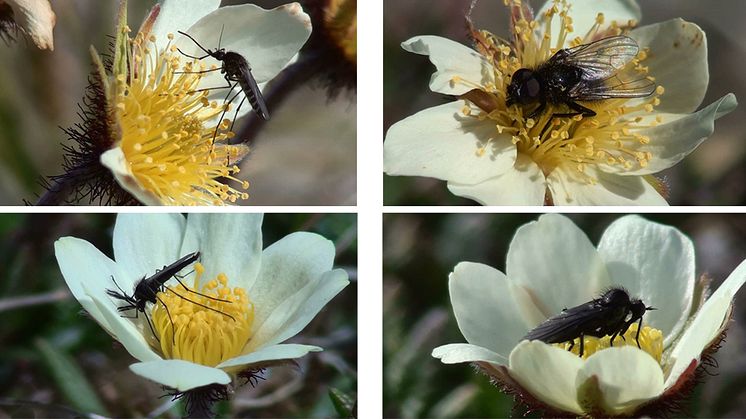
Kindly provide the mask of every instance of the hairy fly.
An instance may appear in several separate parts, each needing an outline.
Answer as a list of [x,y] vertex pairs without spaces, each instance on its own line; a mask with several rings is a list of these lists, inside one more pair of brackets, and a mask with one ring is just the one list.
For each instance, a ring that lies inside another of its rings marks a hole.
[[647,97],[655,91],[656,85],[652,80],[625,67],[637,55],[639,48],[635,40],[627,36],[619,35],[605,38],[586,44],[559,50],[544,63],[534,69],[522,68],[514,72],[507,90],[506,106],[519,105],[525,108],[535,106],[527,117],[532,118],[541,114],[548,104],[555,106],[565,106],[569,112],[563,113],[554,113],[551,117],[566,117],[580,115],[591,117],[597,113],[577,102],[591,102],[606,99]]
[[574,346],[574,338],[580,338],[580,345],[579,354],[582,358],[584,351],[584,335],[598,337],[611,336],[610,343],[613,347],[613,341],[618,335],[625,339],[624,335],[632,323],[638,322],[638,329],[635,337],[638,348],[640,347],[639,338],[644,313],[649,310],[656,310],[652,307],[647,307],[640,299],[631,299],[627,291],[622,288],[611,288],[600,297],[586,303],[567,309],[548,319],[527,333],[523,340],[538,340],[548,343],[560,343],[572,341],[570,349]]

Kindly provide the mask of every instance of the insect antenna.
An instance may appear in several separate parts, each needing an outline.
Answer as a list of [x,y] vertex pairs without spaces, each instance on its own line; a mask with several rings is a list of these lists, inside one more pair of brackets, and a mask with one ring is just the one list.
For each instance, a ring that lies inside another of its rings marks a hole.
[[[179,297],[196,305],[204,308],[218,313],[228,317],[235,321],[235,318],[229,314],[223,312],[214,308],[205,305],[195,301],[185,296],[174,291],[174,290],[175,289],[166,287],[166,289]],[[219,300],[222,301],[226,301],[224,300]]]
[[[177,47],[177,50],[183,55],[187,56],[187,57],[199,60],[203,59],[214,54],[211,50],[206,49],[199,44],[192,36],[184,32],[179,30],[178,33],[187,37],[195,43],[202,51],[206,53],[207,54],[201,57],[195,57],[188,54],[184,53]],[[222,33],[221,31],[221,35],[222,37]]]
[[232,303],[232,301],[218,298],[214,297],[189,289],[185,284],[180,281],[187,276],[194,272],[194,269],[188,273],[184,275],[175,274],[174,277],[177,281],[182,287],[185,291],[193,293],[212,300],[221,302]]

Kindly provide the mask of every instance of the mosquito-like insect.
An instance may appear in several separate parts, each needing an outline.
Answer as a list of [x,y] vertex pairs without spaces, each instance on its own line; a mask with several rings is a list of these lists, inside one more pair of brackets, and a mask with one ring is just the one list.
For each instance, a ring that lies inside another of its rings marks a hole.
[[143,277],[135,286],[133,294],[129,295],[119,286],[113,276],[111,277],[119,292],[107,288],[106,293],[113,298],[123,301],[128,304],[118,307],[119,313],[135,309],[135,316],[130,318],[138,318],[138,313],[143,313],[153,335],[158,339],[150,319],[145,310],[147,302],[155,305],[157,301],[161,303],[166,311],[173,328],[173,321],[167,306],[157,294],[163,291],[169,291],[183,299],[201,307],[214,311],[235,320],[233,317],[214,308],[199,303],[181,294],[175,292],[173,288],[166,287],[165,283],[172,277],[187,291],[215,301],[226,302],[230,301],[216,298],[191,290],[181,282],[178,272],[199,258],[200,252],[195,252],[186,255],[170,265],[165,266],[150,277]]
[[638,322],[638,329],[635,337],[638,347],[640,347],[639,338],[644,313],[655,308],[646,306],[641,300],[631,298],[626,290],[614,287],[608,290],[602,296],[591,301],[562,311],[558,314],[546,320],[530,331],[523,339],[532,340],[538,340],[548,343],[559,343],[571,341],[570,351],[574,345],[574,339],[580,337],[580,343],[579,354],[582,358],[584,351],[584,335],[597,337],[610,336],[610,345],[612,345],[615,338],[620,335],[624,340],[624,335],[632,323]]
[[[199,61],[209,56],[223,63],[219,69],[223,75],[228,85],[214,88],[201,89],[196,91],[216,89],[231,88],[224,99],[225,107],[219,121],[224,117],[229,105],[237,98],[240,92],[236,92],[232,97],[230,97],[237,85],[244,95],[236,110],[230,129],[232,131],[235,120],[242,105],[247,98],[255,113],[264,120],[270,120],[268,108],[258,85],[251,72],[251,68],[247,60],[241,55],[235,52],[226,50],[220,47],[223,31],[221,30],[218,46],[215,50],[205,48],[190,35],[182,31],[177,31],[194,42],[206,55],[198,57],[187,54],[179,49],[180,54]],[[197,72],[195,73],[205,73],[218,70],[218,69],[211,69]],[[213,137],[213,143],[217,135],[217,128]]]

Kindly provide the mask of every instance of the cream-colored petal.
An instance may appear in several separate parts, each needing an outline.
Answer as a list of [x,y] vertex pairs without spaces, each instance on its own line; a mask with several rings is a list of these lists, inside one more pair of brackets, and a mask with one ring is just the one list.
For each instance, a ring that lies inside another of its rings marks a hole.
[[472,185],[453,182],[448,182],[448,188],[453,194],[475,200],[483,205],[543,205],[546,191],[546,183],[544,175],[540,167],[524,154],[518,153],[515,165],[500,176],[494,177]]
[[168,43],[168,34],[178,35],[177,30],[185,31],[200,19],[217,9],[220,5],[220,0],[201,0],[191,2],[187,8],[183,0],[160,0],[158,4],[160,10],[157,16],[150,33],[156,37],[156,45],[162,51]]
[[618,219],[606,229],[599,243],[598,250],[605,263],[611,277],[612,284],[621,286],[627,289],[632,297],[641,298],[646,305],[658,308],[658,310],[647,312],[644,317],[644,323],[663,331],[666,346],[676,339],[687,321],[687,317],[690,312],[696,276],[694,246],[690,239],[675,228],[648,221],[636,215],[630,215]]
[[576,376],[585,363],[581,358],[570,352],[544,343],[540,341],[522,341],[511,353],[509,359],[509,371],[512,378],[539,400],[557,409],[582,415],[582,410],[576,399]]
[[13,11],[13,17],[15,21],[32,40],[39,49],[45,49],[54,50],[53,28],[56,22],[56,16],[52,9],[48,0],[5,0],[5,3],[9,4]]
[[240,287],[248,290],[255,283],[262,261],[262,233],[261,228],[264,214],[250,213],[237,214],[233,213],[221,213],[219,214],[192,214],[188,217],[181,247],[182,254],[197,250],[201,252],[201,261],[206,269],[201,279],[208,281],[214,279],[218,274],[223,273],[227,275],[231,287]]
[[585,205],[633,205],[664,206],[668,205],[664,198],[657,192],[653,186],[641,177],[631,176],[622,176],[615,174],[602,172],[589,167],[585,167],[585,174],[593,177],[596,183],[592,184],[586,179],[578,178],[577,174],[572,173],[573,168],[566,168],[558,167],[547,178],[548,187],[551,192],[554,204],[559,206],[566,205],[576,206]]
[[[462,116],[461,111],[464,101],[457,101],[423,110],[391,126],[387,132],[384,144],[384,171],[390,175],[407,175],[431,177],[463,184],[475,184],[504,173],[512,168],[516,159],[516,147],[511,143],[509,135],[497,135],[493,124]],[[489,141],[489,147],[484,147]]]
[[601,392],[602,402],[605,413],[614,415],[629,414],[633,413],[638,406],[661,395],[663,391],[663,373],[657,361],[645,352],[635,347],[626,346],[605,349],[594,354],[587,359],[577,376],[575,387],[581,390],[586,382],[594,376],[597,381],[598,388]]
[[[474,85],[494,84],[494,70],[487,60],[477,52],[466,46],[446,38],[435,36],[418,36],[401,43],[402,48],[413,53],[429,56],[430,61],[436,66],[437,70],[432,76],[430,82],[431,91],[449,95],[461,95],[472,89]],[[469,84],[461,82],[461,80],[469,82]]]
[[101,163],[111,171],[119,185],[139,201],[146,205],[163,205],[155,194],[143,188],[138,182],[136,178],[131,171],[125,156],[121,148],[115,147],[101,154],[100,159]]
[[665,384],[666,389],[675,384],[679,376],[688,367],[692,360],[699,362],[701,353],[719,334],[725,321],[735,294],[743,285],[746,280],[746,261],[743,261],[729,276],[704,304],[684,331],[680,339],[673,348],[670,355],[668,365],[669,369]]
[[559,313],[562,309],[586,302],[597,296],[600,290],[610,285],[608,276],[602,261],[593,245],[584,233],[567,217],[557,214],[544,214],[536,221],[520,226],[510,244],[506,265],[507,275],[511,283],[525,288],[534,298],[534,303],[546,318]]
[[458,344],[449,344],[437,347],[432,351],[431,355],[436,358],[440,359],[443,364],[451,364],[469,362],[476,362],[483,361],[501,365],[507,364],[507,358],[488,349],[476,345],[462,343]]
[[220,369],[197,364],[182,360],[170,359],[136,363],[129,366],[130,370],[135,373],[141,376],[173,389],[183,392],[199,387],[205,386],[211,384],[220,384],[225,385],[230,383],[231,379],[229,375]]
[[660,105],[656,107],[656,111],[671,113],[690,113],[696,110],[704,98],[709,80],[707,57],[707,44],[705,32],[696,25],[678,18],[663,22],[645,26],[631,31],[629,35],[637,41],[641,49],[649,48],[649,52],[642,64],[649,67],[649,75],[655,78],[656,84],[665,88]]
[[253,364],[268,361],[291,359],[299,358],[305,355],[309,352],[319,352],[323,349],[316,346],[296,344],[282,344],[278,345],[273,345],[262,348],[254,352],[227,360],[216,366],[216,368],[226,368]]

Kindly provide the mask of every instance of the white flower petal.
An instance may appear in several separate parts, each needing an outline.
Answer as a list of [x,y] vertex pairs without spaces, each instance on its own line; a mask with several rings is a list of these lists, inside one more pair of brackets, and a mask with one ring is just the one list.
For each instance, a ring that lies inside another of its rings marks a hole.
[[650,52],[642,64],[649,67],[649,75],[655,77],[656,84],[665,88],[665,92],[661,97],[661,103],[655,109],[660,112],[681,113],[690,113],[696,110],[704,98],[709,81],[706,34],[696,25],[678,18],[663,22],[650,25],[635,29],[628,35],[636,40],[641,49],[650,48]]
[[[289,3],[270,10],[266,10],[251,4],[222,7],[205,16],[188,28],[178,28],[196,39],[204,48],[214,50],[219,46],[227,51],[236,52],[245,58],[257,83],[263,83],[272,79],[287,65],[309,38],[311,31],[311,24],[309,16],[305,14],[298,3]],[[185,37],[181,36],[176,39],[176,45],[186,54],[197,56],[206,55],[192,41]],[[224,76],[218,71],[207,73],[199,88],[226,86]],[[223,100],[227,90],[210,91],[209,100]],[[208,68],[213,64],[221,68],[222,63],[208,56],[203,62]]]
[[130,370],[139,375],[153,381],[182,392],[211,384],[221,384],[225,385],[230,383],[231,379],[229,375],[220,369],[197,364],[183,360],[171,359],[136,363],[129,366]]
[[220,0],[202,0],[195,2],[191,2],[187,8],[182,0],[159,0],[160,10],[150,33],[156,36],[156,44],[159,50],[164,50],[168,42],[168,33],[178,36],[177,30],[185,31],[201,18],[217,9],[220,5]]
[[256,281],[248,290],[248,297],[255,305],[254,331],[259,330],[272,313],[285,301],[301,291],[310,283],[318,280],[326,272],[332,269],[335,252],[334,246],[332,242],[317,234],[304,232],[297,232],[284,237],[263,251],[261,268]]
[[198,250],[201,254],[201,261],[206,269],[202,277],[206,281],[211,280],[221,273],[225,273],[233,286],[239,286],[248,290],[255,282],[262,262],[262,234],[261,229],[263,214],[249,214],[223,213],[219,214],[191,214],[187,219],[183,242],[181,246],[183,254]]
[[307,326],[310,322],[330,300],[349,284],[347,273],[342,268],[324,273],[320,278],[311,281],[299,291],[282,301],[269,315],[258,330],[253,334],[246,349],[250,350],[267,345],[273,345],[284,341],[294,336]]
[[653,127],[637,131],[642,135],[648,136],[651,140],[647,145],[635,144],[635,151],[650,152],[653,157],[646,167],[625,169],[617,165],[613,166],[601,165],[601,169],[609,173],[616,173],[626,176],[644,175],[658,172],[676,164],[694,150],[713,133],[715,120],[731,112],[737,105],[736,98],[731,92],[710,105],[693,114],[659,114],[663,119],[663,124]]
[[292,359],[299,358],[305,355],[309,352],[321,352],[322,348],[316,346],[296,344],[282,344],[264,347],[255,352],[230,359],[218,365],[217,368],[226,368],[253,364],[268,361]]
[[453,194],[475,200],[483,205],[543,205],[546,191],[546,183],[544,175],[540,167],[524,154],[518,153],[515,165],[499,176],[474,184],[461,184],[453,182],[448,182],[448,188]]
[[[100,299],[93,295],[86,283],[83,287],[92,299],[110,326],[113,337],[119,341],[131,355],[141,361],[148,361],[161,360],[162,358],[152,350],[138,328],[129,320],[122,317],[109,297],[105,299]],[[138,314],[143,317],[143,312]],[[136,311],[132,309],[132,314]]]
[[537,221],[526,224],[519,228],[510,244],[507,257],[506,268],[508,278],[514,284],[523,286],[534,296],[536,305],[546,318],[559,313],[562,309],[586,302],[595,297],[601,289],[609,285],[609,278],[602,261],[593,245],[584,233],[567,217],[556,214],[544,214]]
[[584,179],[579,179],[575,176],[571,176],[568,172],[575,169],[558,167],[547,177],[548,187],[552,194],[554,205],[571,205],[575,206],[584,205],[668,205],[664,198],[642,177],[626,176],[603,172],[590,167],[585,168],[585,175],[591,176],[596,179],[597,184],[591,184]]
[[[92,317],[105,328],[107,332],[112,333],[107,319],[101,312],[86,291],[84,284],[90,289],[100,289],[95,294],[104,295],[107,286],[116,287],[109,277],[116,276],[118,271],[115,263],[89,242],[73,237],[63,237],[54,242],[55,254],[61,272],[70,291]],[[127,282],[119,286],[131,288],[131,283]]]
[[666,389],[675,383],[683,371],[688,367],[692,360],[699,361],[702,352],[719,334],[730,308],[734,295],[743,285],[746,280],[746,261],[743,261],[729,276],[705,303],[684,331],[681,338],[672,349],[669,360],[670,369],[665,384]]
[[526,322],[513,292],[514,287],[503,273],[489,266],[480,263],[460,262],[449,276],[449,291],[454,313],[460,330],[469,343],[488,349],[506,358],[513,348],[533,325]]
[[507,358],[494,352],[482,347],[470,344],[451,344],[440,346],[434,349],[431,354],[434,357],[440,359],[443,364],[451,364],[467,362],[477,362],[482,361],[502,365],[507,364]]
[[122,213],[117,216],[113,237],[113,249],[116,262],[124,270],[130,283],[155,273],[155,269],[159,269],[174,262],[189,252],[182,254],[177,253],[182,240],[186,220],[179,213]]
[[610,275],[612,284],[621,286],[627,289],[633,297],[641,298],[646,305],[658,308],[658,310],[647,312],[644,318],[645,323],[664,332],[666,347],[676,338],[686,323],[690,311],[695,282],[695,253],[692,241],[675,228],[648,221],[636,215],[630,215],[618,219],[606,229],[599,243],[598,250]]
[[453,79],[457,78],[474,84],[483,86],[489,83],[494,84],[494,70],[487,60],[479,53],[464,45],[446,38],[435,36],[418,36],[401,43],[402,48],[413,53],[429,56],[430,61],[436,66],[437,70],[432,76],[430,82],[430,87],[432,91],[444,94],[457,96],[465,93],[474,87],[462,82],[452,83]]
[[[509,135],[497,136],[494,124],[461,116],[461,110],[464,105],[464,101],[457,101],[423,110],[391,126],[387,132],[384,144],[384,171],[390,175],[406,175],[425,176],[467,184],[474,184],[501,174],[512,168],[516,158],[516,147],[511,143]],[[480,154],[480,149],[489,141],[489,146]]]
[[584,362],[580,357],[568,351],[548,345],[539,341],[523,341],[511,352],[509,360],[510,376],[535,397],[551,406],[565,411],[580,414],[584,413],[577,401],[575,383],[576,377]]
[[11,8],[13,12],[13,19],[33,41],[39,49],[45,49],[54,50],[53,28],[56,22],[56,16],[52,9],[48,0],[7,0],[6,2]]
[[611,414],[633,413],[636,407],[651,399],[658,397],[663,391],[663,373],[658,362],[647,353],[634,347],[627,346],[616,348],[610,348],[597,352],[588,358],[579,372],[576,381],[576,388],[581,388],[585,382],[595,376],[602,394],[605,412]]
[[131,171],[123,151],[120,147],[115,147],[101,154],[100,159],[102,165],[110,170],[119,185],[139,201],[146,205],[162,205],[161,201],[151,192],[141,187],[136,178]]
[[[641,18],[641,11],[636,1],[632,0],[608,0],[604,1],[592,0],[572,0],[567,2],[572,5],[569,14],[572,18],[573,33],[567,36],[565,46],[571,40],[577,36],[584,37],[595,23],[598,13],[604,13],[604,23],[603,28],[609,28],[614,21],[620,26],[626,26],[630,20],[639,22]],[[561,26],[558,14],[555,14],[552,19],[551,38],[552,41],[551,46],[555,48]],[[535,15],[536,20],[540,20],[540,24],[537,30],[543,33],[544,29],[542,16],[555,3],[551,0],[547,0],[541,8]]]

